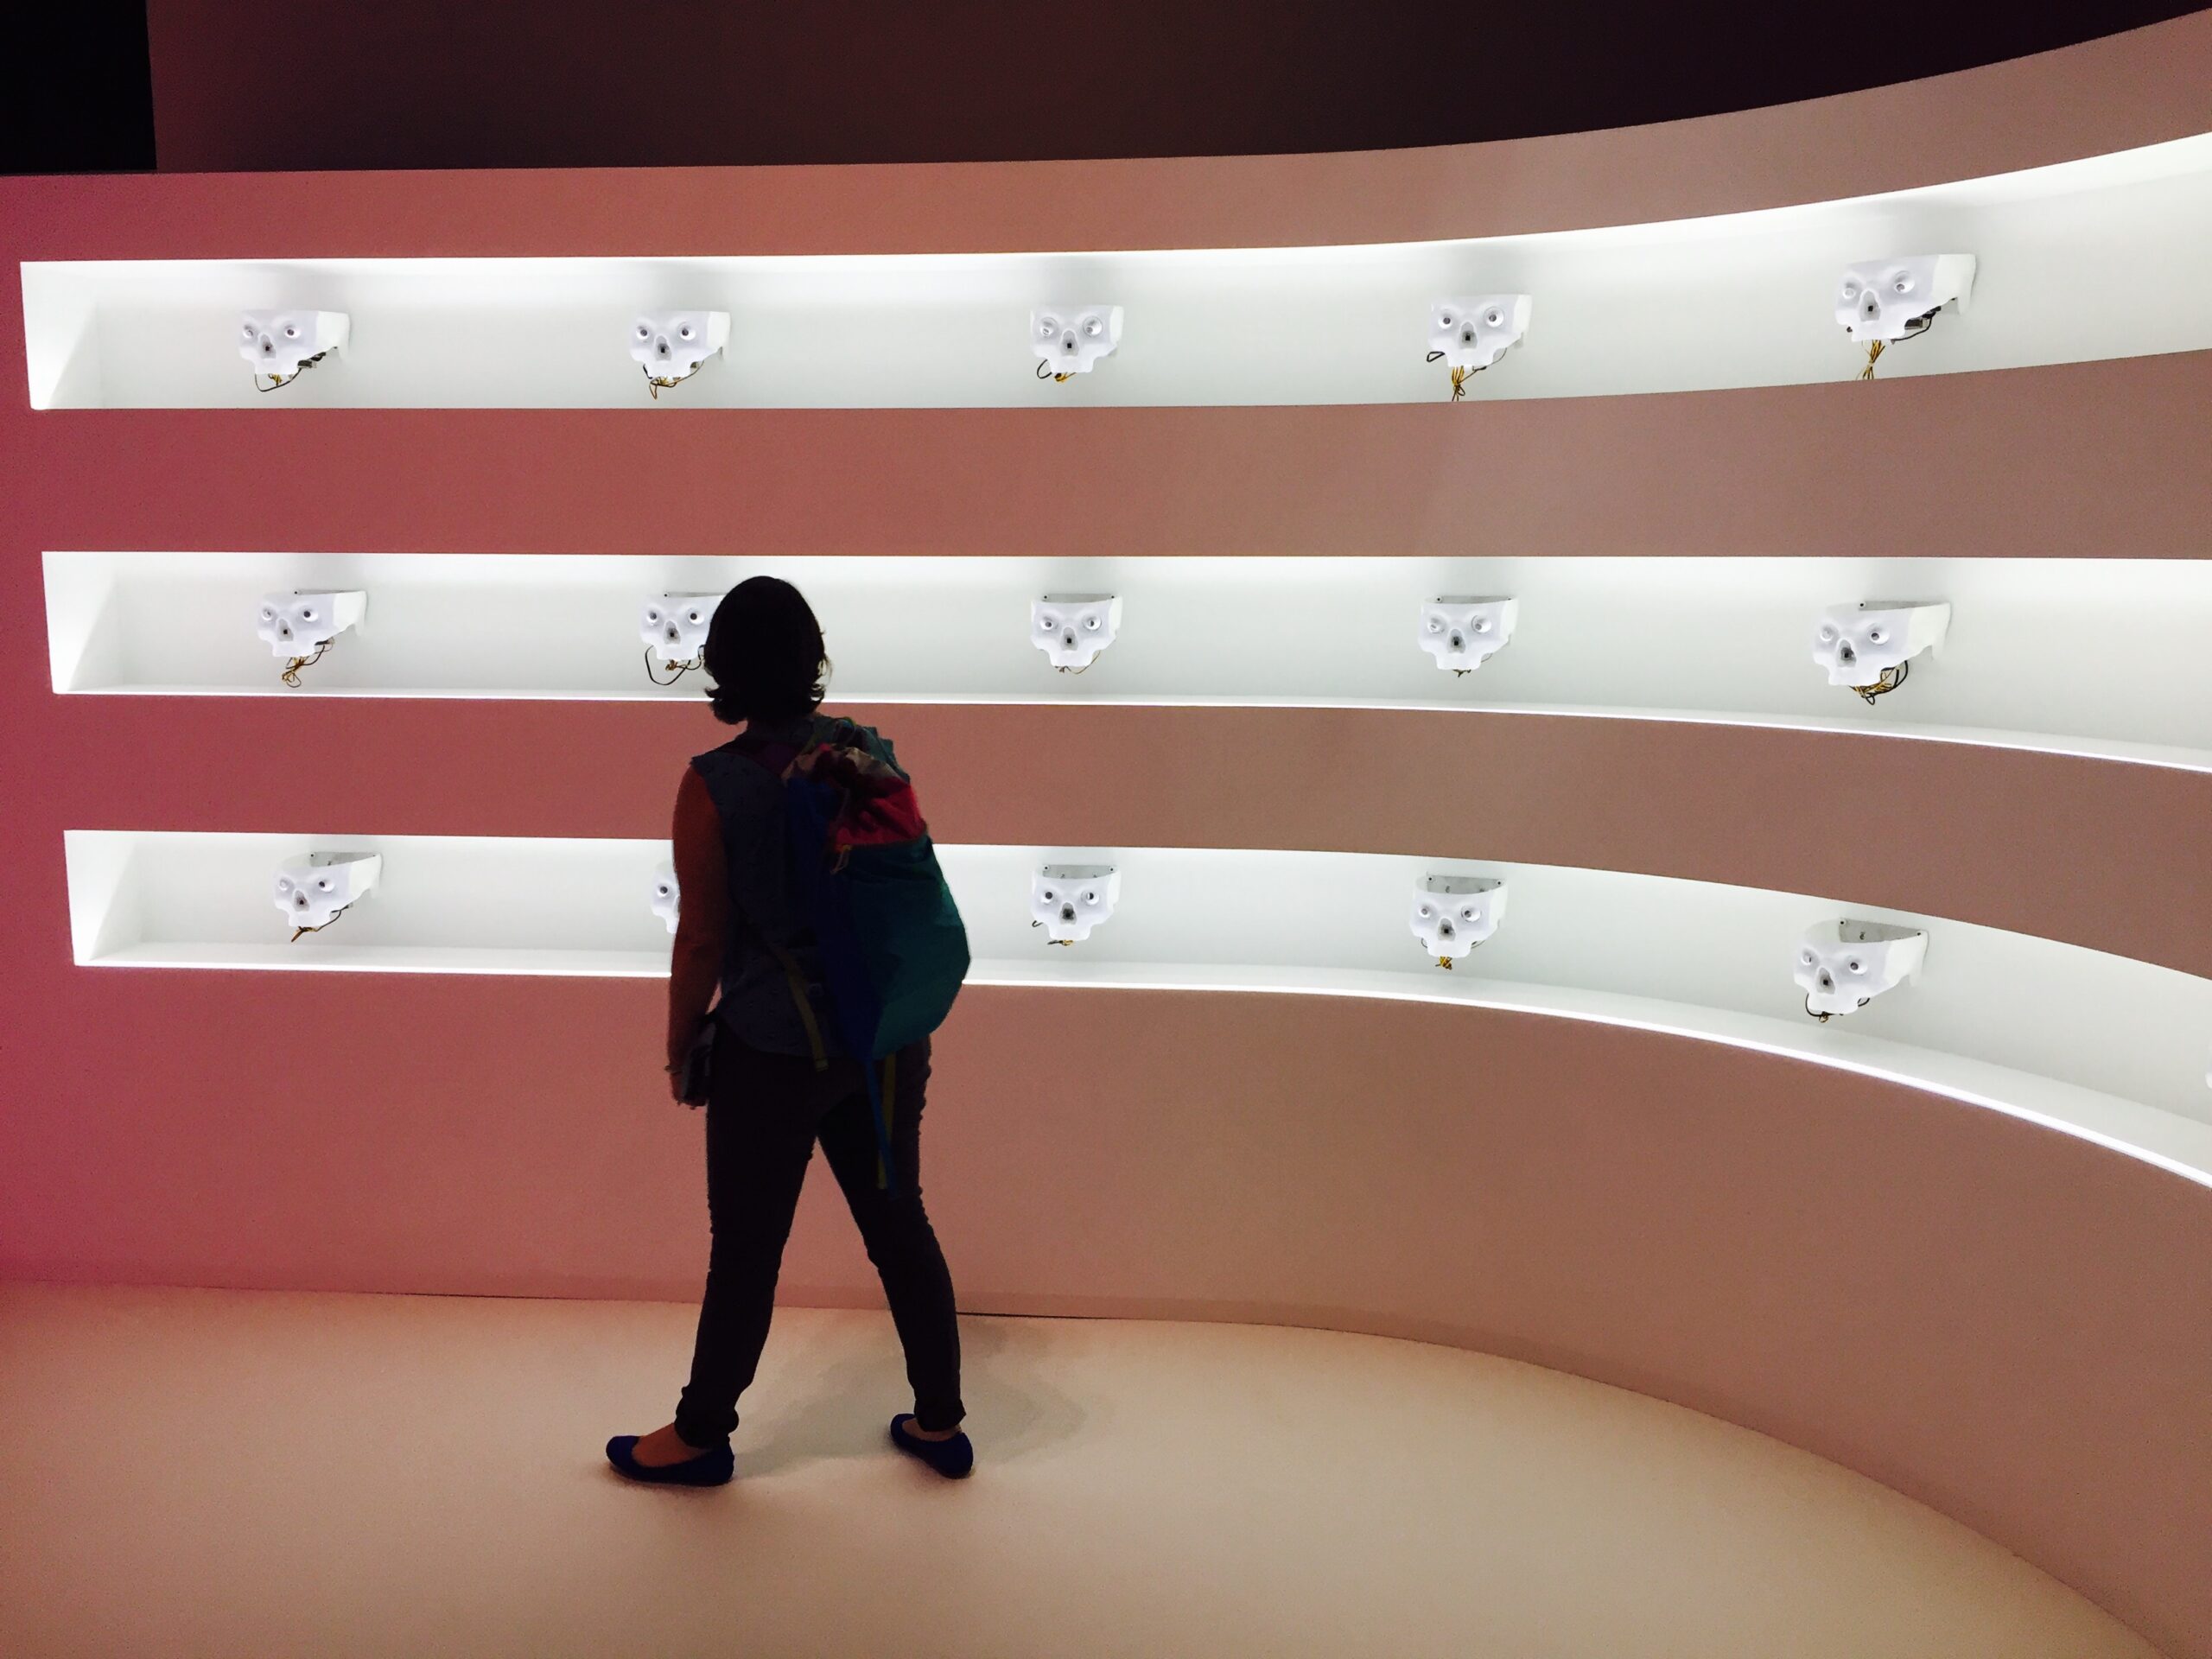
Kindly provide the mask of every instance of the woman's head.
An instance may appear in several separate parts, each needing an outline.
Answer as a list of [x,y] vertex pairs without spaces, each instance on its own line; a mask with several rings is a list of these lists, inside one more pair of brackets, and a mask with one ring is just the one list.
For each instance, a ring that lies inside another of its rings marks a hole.
[[734,588],[715,609],[704,648],[702,664],[714,685],[708,692],[717,718],[728,723],[786,721],[810,714],[823,700],[829,668],[820,625],[803,595],[788,582],[766,575],[750,578]]

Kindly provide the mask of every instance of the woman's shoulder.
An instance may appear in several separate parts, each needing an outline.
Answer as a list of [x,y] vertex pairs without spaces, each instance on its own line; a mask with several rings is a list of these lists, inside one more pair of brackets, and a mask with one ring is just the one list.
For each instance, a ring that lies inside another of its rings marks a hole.
[[696,774],[715,792],[766,787],[773,782],[773,774],[743,747],[742,735],[691,758],[687,771]]

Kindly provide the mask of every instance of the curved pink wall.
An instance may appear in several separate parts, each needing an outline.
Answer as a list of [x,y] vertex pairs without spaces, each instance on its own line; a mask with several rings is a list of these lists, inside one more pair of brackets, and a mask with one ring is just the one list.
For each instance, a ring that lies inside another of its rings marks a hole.
[[1678,219],[1868,194],[2020,169],[2190,136],[2204,128],[2204,66],[2212,57],[2212,18],[2202,13],[2069,48],[1840,97],[1650,126],[1472,145],[1317,155],[950,165],[164,175],[0,181],[0,213],[35,215],[18,257],[122,257],[901,252],[1301,245],[1463,238]]
[[[24,548],[734,554],[1393,555],[2202,557],[2212,515],[2212,476],[2199,452],[2212,412],[2212,351],[1983,372],[1767,388],[1552,400],[1339,407],[897,410],[56,410],[5,423],[15,475],[38,482],[12,503],[11,538]],[[0,384],[24,387],[18,294],[0,302]],[[1075,473],[1096,482],[1084,514],[1065,514],[1060,480]],[[685,480],[645,511],[633,480],[664,475]]]
[[[401,833],[658,834],[674,767],[717,734],[701,712],[633,705],[55,699],[48,690],[37,558],[45,548],[1033,554],[1050,479],[1079,459],[1107,506],[1052,531],[1056,552],[1904,554],[2203,557],[2212,353],[1887,382],[1877,431],[1857,385],[1436,408],[1024,411],[28,411],[19,292],[0,300],[0,427],[10,509],[0,532],[0,756],[10,856],[0,861],[0,1274],[227,1283],[689,1296],[702,1255],[696,1122],[658,1096],[656,984],[73,970],[59,841],[64,827],[249,828],[340,822]],[[943,1043],[931,1185],[971,1306],[1305,1319],[1465,1343],[1567,1366],[1758,1427],[1870,1472],[2011,1544],[2180,1654],[2212,1655],[2212,1205],[2203,1189],[2082,1141],[1911,1091],[1710,1045],[1497,1013],[1349,1001],[980,990]],[[12,257],[636,252],[641,224],[690,224],[678,252],[1181,245],[1457,236],[1720,212],[1971,176],[2180,136],[2202,125],[2212,13],[2066,53],[1796,109],[1459,152],[1074,166],[1054,193],[1023,168],[689,175],[571,174],[0,181],[0,221]],[[2209,781],[2202,775],[1946,745],[1891,745],[1942,834],[1801,846],[1738,811],[1857,760],[1872,739],[1611,721],[1216,710],[915,709],[885,712],[947,838],[1455,849],[1770,885],[2018,927],[2206,972]],[[1445,719],[1516,783],[1508,790],[1365,808]],[[1007,752],[1082,735],[1119,786],[1084,805],[1007,790]],[[789,1283],[831,1300],[863,1294],[858,1255],[817,1202],[793,1243]],[[633,486],[649,459],[697,482],[648,524]],[[1658,777],[1692,770],[1707,787],[1666,820],[1640,810]],[[1039,1076],[1039,1033],[1069,1054],[1111,1057],[1090,1077]],[[311,722],[342,762],[276,762]]]
[[[1769,1056],[1604,1027],[1478,1010],[1312,998],[980,989],[966,996],[939,1043],[925,1178],[969,1309],[1306,1322],[1459,1344],[1575,1370],[1747,1424],[1856,1468],[1967,1522],[2074,1585],[2178,1655],[2212,1653],[2212,1210],[2202,1188],[2143,1164],[1988,1111]],[[69,1062],[0,1128],[0,1271],[22,1276],[485,1294],[695,1296],[705,1255],[698,1120],[657,1091],[658,984],[58,970],[10,999],[29,1029],[68,1033]],[[868,1302],[868,1270],[827,1183],[817,1179],[785,1262],[787,1300]]]

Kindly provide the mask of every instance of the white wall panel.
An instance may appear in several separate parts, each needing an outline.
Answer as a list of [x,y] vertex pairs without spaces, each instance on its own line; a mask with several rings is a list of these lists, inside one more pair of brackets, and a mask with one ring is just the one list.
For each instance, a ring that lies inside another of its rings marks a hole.
[[[1863,730],[2037,747],[2212,770],[2212,561],[1606,556],[1516,559],[1141,557],[1124,560],[981,557],[715,559],[607,556],[62,552],[45,557],[52,682],[63,692],[696,699],[701,676],[664,689],[647,681],[636,626],[639,604],[659,591],[721,593],[746,575],[774,573],[798,582],[822,615],[833,661],[832,697],[851,701],[1275,704],[1577,713]],[[1946,599],[1954,607],[1948,639],[1914,663],[1907,685],[1869,708],[1810,660],[1811,628],[1822,605],[1876,597]],[[251,621],[263,592],[365,588],[369,613],[289,691]],[[1476,673],[1457,679],[1419,650],[1414,628],[1421,601],[1446,592],[1517,594],[1521,620],[1512,642]],[[1027,638],[1029,601],[1046,590],[1120,592],[1125,612],[1118,640],[1083,674],[1056,673]]]
[[[1461,1001],[1639,1026],[1893,1077],[2043,1119],[2212,1175],[2212,1097],[2203,1071],[2212,1033],[2212,982],[2114,956],[2015,933],[1803,895],[1568,867],[1271,850],[953,846],[940,850],[969,929],[976,982],[1371,995]],[[649,882],[667,847],[651,841],[72,831],[67,840],[76,959],[94,966],[655,976],[666,973],[669,937],[648,907]],[[1923,978],[1826,1026],[1809,1020],[1789,976],[1794,947],[1805,927],[1845,915],[1923,926],[1930,939]],[[1511,898],[1499,932],[1451,971],[1435,968],[1407,927],[1414,878],[1440,871],[1502,875]],[[383,885],[325,931],[293,943],[269,893],[276,863],[313,849],[383,853]],[[1028,872],[1047,860],[1110,862],[1123,873],[1120,910],[1082,945],[1054,948],[1027,920]],[[1439,1069],[1464,1087],[1472,1063],[1456,1056]]]
[[[1499,290],[1533,293],[1534,319],[1525,344],[1469,383],[1471,397],[1515,399],[1848,379],[1861,359],[1833,320],[1834,289],[1844,264],[1897,253],[1964,251],[1980,260],[1971,308],[1883,358],[1884,378],[2212,347],[2212,134],[2028,171],[1885,195],[1665,223],[1473,240],[1331,247],[1073,253],[739,257],[38,262],[22,265],[29,391],[33,407],[906,407],[1338,404],[1431,401],[1449,396],[1444,368],[1424,363],[1427,309],[1433,299]],[[270,395],[257,395],[234,347],[238,310],[276,305],[346,311],[353,319],[350,353]],[[728,357],[652,405],[625,339],[636,309],[726,308],[734,318]],[[1099,370],[1060,385],[1036,380],[1026,335],[1032,304],[1103,302],[1127,308],[1123,345]]]

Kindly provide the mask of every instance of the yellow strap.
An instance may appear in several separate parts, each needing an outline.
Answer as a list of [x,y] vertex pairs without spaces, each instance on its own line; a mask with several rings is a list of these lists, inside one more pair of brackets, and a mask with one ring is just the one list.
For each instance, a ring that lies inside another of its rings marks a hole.
[[805,979],[795,958],[782,947],[764,938],[764,942],[776,957],[783,969],[809,1041],[815,1071],[821,1071],[827,1070],[828,1061],[825,1047],[808,995]]

